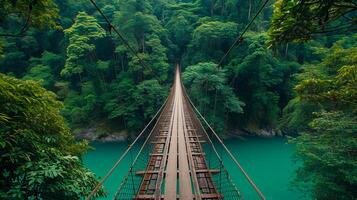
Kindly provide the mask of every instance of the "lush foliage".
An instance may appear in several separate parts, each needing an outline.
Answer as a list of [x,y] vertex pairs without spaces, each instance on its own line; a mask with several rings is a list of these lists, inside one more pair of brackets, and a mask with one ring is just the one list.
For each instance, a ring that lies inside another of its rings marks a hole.
[[[189,66],[186,69],[183,75],[184,82],[187,87],[190,88],[188,92],[193,96],[193,101],[197,103],[198,109],[212,122],[212,126],[216,128],[218,131],[222,132],[225,125],[224,123],[230,113],[242,113],[243,109],[244,103],[240,101],[233,92],[232,88],[226,85],[227,84],[226,71],[222,69],[218,69],[216,64],[212,63],[198,63],[197,65]],[[213,96],[215,98],[209,98]]]
[[[253,1],[243,3],[239,1],[216,2],[200,1],[183,3],[162,1],[152,2],[144,0],[136,1],[123,0],[98,2],[103,11],[138,53],[147,66],[143,66],[121,40],[113,35],[112,31],[98,13],[83,1],[56,1],[62,18],[58,22],[64,29],[43,31],[31,28],[27,31],[25,37],[11,37],[3,42],[4,55],[0,59],[1,71],[21,78],[39,81],[44,87],[55,92],[64,103],[63,113],[71,128],[110,127],[113,131],[126,129],[133,134],[149,119],[164,100],[171,82],[175,64],[181,62],[182,66],[194,66],[206,62],[217,63],[230,46],[239,32],[249,20],[257,9],[258,4]],[[271,51],[265,49],[264,44],[267,39],[265,36],[255,37],[253,33],[244,43],[244,47],[231,54],[235,55],[249,46],[250,50],[239,57],[234,56],[227,58],[222,69],[223,74],[219,81],[220,86],[213,86],[217,82],[208,83],[212,88],[219,87],[222,93],[220,98],[239,97],[240,101],[232,100],[232,109],[228,105],[228,100],[224,100],[226,105],[223,110],[213,111],[214,107],[207,107],[205,111],[208,119],[222,130],[250,127],[257,128],[273,128],[278,120],[282,108],[289,98],[289,74],[294,73],[297,66],[272,57]],[[262,66],[254,79],[259,79],[260,88],[247,87],[250,83],[243,85],[237,81],[256,73],[254,69],[256,63],[249,61],[256,58],[249,55],[259,49],[266,55],[261,57]],[[268,6],[253,25],[252,30],[260,31],[265,29],[272,8]],[[216,92],[208,92],[205,98],[207,104],[217,101]],[[196,88],[187,90],[196,102],[200,94]],[[251,70],[246,73],[238,72],[242,61]],[[256,105],[242,108],[243,102],[252,100],[257,101]],[[279,72],[280,68],[287,68],[283,73]],[[269,121],[263,120],[269,115]],[[264,111],[259,111],[268,104]],[[237,125],[236,120],[243,121]],[[221,113],[215,117],[216,112]],[[18,24],[15,28],[21,28]],[[241,88],[247,88],[246,92]]]
[[[21,138],[10,139],[18,145],[19,156],[31,152],[30,156],[21,157],[17,162],[26,163],[34,155],[37,165],[21,165],[19,173],[32,174],[43,179],[30,187],[38,189],[42,184],[52,182],[59,191],[61,181],[80,175],[85,179],[64,184],[74,190],[61,199],[74,199],[86,193],[89,185],[78,183],[86,179],[90,180],[88,184],[94,184],[93,176],[80,167],[80,162],[74,156],[80,156],[86,144],[76,143],[63,124],[63,119],[58,115],[59,111],[72,130],[103,129],[110,133],[126,131],[132,136],[150,119],[166,97],[173,78],[174,66],[180,63],[187,92],[198,108],[221,135],[235,134],[241,130],[250,133],[268,132],[272,134],[278,130],[286,134],[302,135],[295,140],[297,147],[297,157],[303,163],[298,172],[298,182],[309,181],[312,194],[316,199],[354,199],[356,182],[356,77],[356,39],[355,32],[357,2],[349,0],[279,0],[266,6],[255,20],[245,36],[218,67],[217,64],[242,30],[252,18],[262,2],[258,1],[224,0],[197,0],[191,1],[107,0],[97,1],[99,7],[147,65],[144,66],[87,0],[34,0],[18,1],[2,0],[0,6],[0,36],[8,35],[0,38],[0,72],[26,80],[35,80],[45,88],[54,92],[65,106],[60,111],[52,93],[47,92],[31,81],[24,82],[3,76],[1,84],[8,89],[1,94],[8,99],[0,99],[3,103],[10,101],[13,108],[6,104],[0,104],[9,111],[1,110],[0,121],[5,125],[1,136],[21,134]],[[38,195],[17,188],[17,192],[5,191],[11,186],[6,186],[3,195]],[[50,174],[40,174],[55,167],[52,158],[56,159],[59,168],[54,168]],[[66,173],[69,166],[73,166],[79,171]],[[8,153],[10,147],[6,142],[1,144]],[[28,118],[48,113],[52,113],[41,118]],[[37,103],[32,110],[28,107],[33,101]],[[22,117],[23,121],[13,121],[13,117]],[[15,94],[4,92],[8,90],[20,92]],[[27,115],[17,115],[25,110]],[[14,176],[5,171],[6,177]],[[40,105],[49,105],[46,109]],[[40,149],[48,149],[41,153]],[[29,179],[15,179],[25,181]]]
[[[0,35],[22,35],[31,27],[46,28],[44,27],[61,28],[56,21],[59,17],[59,10],[57,6],[53,0],[35,0],[37,1],[29,0],[18,1],[6,0],[2,0],[0,6],[0,21],[3,25],[0,29],[1,32]],[[13,29],[19,27],[18,29]]]
[[266,127],[271,128],[275,127],[280,116],[281,111],[291,97],[291,90],[292,86],[291,75],[297,72],[300,66],[295,62],[283,61],[278,59],[272,55],[272,52],[265,48],[265,43],[267,39],[266,34],[247,34],[244,44],[236,50],[242,52],[239,57],[232,58],[232,59],[228,65],[231,77],[231,85],[233,85],[238,95],[242,100],[244,102],[251,102],[244,107],[244,112],[239,121],[243,122],[247,128],[253,128],[257,127],[262,128]]
[[[330,35],[341,32],[350,36],[331,38],[323,45],[322,38],[304,45],[304,51],[308,46],[311,57],[305,60],[306,64],[303,67],[303,71],[296,76],[298,82],[295,88],[297,94],[283,110],[283,115],[280,121],[280,128],[290,132],[302,133],[302,135],[291,140],[297,145],[296,157],[303,165],[297,170],[296,183],[315,199],[355,199],[357,195],[355,190],[357,183],[357,175],[356,171],[357,163],[356,155],[357,149],[357,122],[356,113],[357,97],[356,78],[357,68],[356,35],[352,35],[351,27],[356,19],[353,11],[357,8],[355,2],[349,1],[296,1],[282,0],[276,2],[271,26],[269,30],[270,39],[272,44],[311,40],[317,34],[326,33]],[[303,50],[299,53],[306,54]]]
[[304,183],[311,182],[313,187],[306,187],[312,191],[312,195],[317,199],[353,199],[357,195],[354,189],[357,184],[357,175],[356,171],[357,163],[356,155],[357,149],[357,120],[356,116],[357,106],[357,92],[356,88],[357,82],[356,78],[357,72],[357,45],[350,46],[350,44],[356,44],[356,38],[346,38],[337,42],[332,48],[323,50],[319,49],[320,52],[324,52],[325,56],[321,63],[308,65],[300,76],[302,77],[296,88],[298,95],[291,103],[296,105],[285,109],[290,110],[284,113],[287,127],[305,132],[300,136],[293,140],[297,145],[297,149],[296,156],[302,160],[303,164],[299,169],[297,175],[297,180],[300,185],[304,187]]
[[[32,199],[79,199],[83,196],[88,195],[91,190],[97,183],[94,174],[82,166],[79,156],[85,152],[87,148],[87,143],[83,142],[76,142],[66,125],[62,116],[60,116],[61,103],[55,99],[55,95],[51,92],[47,91],[34,82],[30,81],[23,81],[0,74],[0,150],[1,154],[0,159],[1,166],[0,175],[0,195],[1,199],[23,199],[27,198]],[[103,195],[102,191],[98,194]]]
[[304,1],[286,0],[278,0],[274,6],[274,14],[272,18],[272,24],[270,27],[269,31],[272,43],[281,42],[303,41],[311,39],[314,35],[325,33],[343,33],[352,29],[353,31],[357,19],[353,12],[357,10],[357,5],[355,1],[349,0],[308,0]]

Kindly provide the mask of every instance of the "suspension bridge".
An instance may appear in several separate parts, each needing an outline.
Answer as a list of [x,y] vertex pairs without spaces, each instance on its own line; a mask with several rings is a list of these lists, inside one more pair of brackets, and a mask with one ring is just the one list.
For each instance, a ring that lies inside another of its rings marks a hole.
[[142,200],[146,199],[189,200],[243,199],[238,188],[236,187],[224,165],[222,154],[224,150],[225,159],[230,159],[242,173],[255,190],[261,199],[265,199],[263,194],[244,170],[239,163],[216,133],[199,112],[189,98],[181,81],[180,70],[177,65],[173,85],[167,98],[161,107],[155,115],[133,142],[126,150],[97,186],[87,198],[88,200],[92,198],[105,181],[109,178],[120,163],[127,157],[132,161],[129,170],[115,193],[114,199],[122,200],[129,199],[133,199]]
[[[170,90],[168,97],[154,116],[123,153],[113,166],[86,198],[86,200],[92,199],[105,182],[122,162],[129,159],[131,163],[129,169],[114,195],[114,200],[125,200],[129,199],[144,200],[193,200],[214,200],[221,199],[230,200],[243,199],[243,196],[232,180],[224,164],[229,163],[235,166],[243,175],[247,181],[262,200],[267,199],[243,168],[218,135],[198,110],[188,96],[181,81],[180,69],[177,64],[176,68],[174,82]],[[141,66],[149,70],[160,83],[160,78],[143,60],[135,50],[98,6],[94,0],[89,0],[106,22],[110,33],[115,32],[126,47],[139,61]],[[244,41],[244,35],[270,0],[264,0],[257,12],[252,18],[217,64],[219,68],[233,48]]]

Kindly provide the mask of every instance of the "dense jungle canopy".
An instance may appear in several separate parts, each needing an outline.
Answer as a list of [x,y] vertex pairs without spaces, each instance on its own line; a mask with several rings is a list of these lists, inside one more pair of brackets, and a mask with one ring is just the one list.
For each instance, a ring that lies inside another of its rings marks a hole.
[[[181,65],[184,84],[193,102],[222,137],[244,133],[257,134],[263,131],[275,134],[292,135],[291,141],[297,145],[296,157],[303,165],[298,169],[294,185],[310,191],[313,199],[333,200],[338,199],[351,200],[357,197],[357,2],[350,0],[283,0],[269,1],[260,14],[252,21],[264,1],[246,0],[97,0],[98,5],[114,26],[137,52],[142,61],[127,48],[127,44],[121,40],[88,0],[0,0],[0,199],[79,199],[88,194],[97,182],[95,175],[83,167],[80,158],[89,148],[87,142],[75,140],[76,135],[94,128],[98,137],[114,134],[133,138],[150,119],[165,100],[173,80],[173,73],[177,62]],[[239,35],[251,21],[249,30],[221,63],[217,65]],[[97,195],[104,195],[103,189]]]

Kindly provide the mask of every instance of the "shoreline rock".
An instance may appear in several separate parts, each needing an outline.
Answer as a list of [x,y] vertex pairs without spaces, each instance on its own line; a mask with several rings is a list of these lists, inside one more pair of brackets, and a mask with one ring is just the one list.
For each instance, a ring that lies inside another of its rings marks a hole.
[[77,133],[75,133],[75,137],[80,140],[83,139],[87,140],[91,142],[95,141],[104,142],[119,142],[126,141],[127,137],[127,135],[122,134],[115,132],[108,134],[99,134],[96,128],[91,128],[83,130],[82,130]]
[[264,137],[268,138],[273,137],[283,137],[284,135],[282,131],[281,130],[265,129],[250,130],[246,129],[238,129],[240,130],[236,130],[233,132],[227,133],[227,137],[236,137],[251,136]]
[[[125,134],[121,134],[117,132],[115,132],[107,134],[99,134],[96,128],[87,128],[89,129],[84,129],[80,131],[75,134],[76,139],[80,139],[79,140],[83,139],[87,140],[91,142],[97,141],[98,142],[123,142],[127,140],[127,135]],[[276,137],[282,137],[285,135],[281,130],[265,129],[250,130],[246,129],[239,129],[234,131],[230,131],[223,135],[223,139],[236,138],[242,138],[245,136],[254,136],[267,138]]]
[[120,135],[108,135],[106,136],[97,138],[96,142],[97,141],[104,142],[121,142],[126,141],[127,137]]

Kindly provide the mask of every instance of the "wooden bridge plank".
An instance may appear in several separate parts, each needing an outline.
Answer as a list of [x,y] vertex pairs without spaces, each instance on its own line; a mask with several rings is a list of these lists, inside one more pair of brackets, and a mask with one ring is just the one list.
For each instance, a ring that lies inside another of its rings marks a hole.
[[[177,140],[177,136],[178,124],[176,123],[178,116],[177,117],[178,107],[178,102],[179,96],[177,92],[179,86],[175,83],[175,106],[173,110],[173,116],[174,114],[173,123],[173,128],[172,126],[170,145],[168,155],[168,159],[166,169],[165,190],[166,198],[169,199],[176,199],[177,193],[176,188],[177,190]],[[176,82],[177,83],[177,79]]]
[[179,97],[178,102],[179,100],[178,109],[178,120],[177,122],[178,126],[178,130],[179,152],[179,192],[180,200],[191,200],[192,198],[192,192],[190,172],[188,160],[187,150],[185,137],[184,130],[184,126],[183,103],[181,83],[179,82],[178,82],[180,78],[178,74],[177,77],[176,84],[179,86],[177,91],[176,91]]
[[[223,197],[216,193],[211,178],[211,173],[218,173],[220,170],[208,169],[204,158],[205,154],[202,150],[201,143],[206,142],[199,133],[197,135],[197,130],[194,123],[196,118],[192,114],[186,98],[183,93],[183,89],[181,83],[179,71],[177,69],[172,99],[169,110],[164,113],[164,118],[159,120],[162,126],[158,131],[158,133],[150,143],[156,147],[150,155],[149,163],[155,161],[160,158],[160,167],[148,165],[145,171],[137,171],[135,175],[143,176],[145,180],[141,184],[140,189],[135,199],[146,199],[189,200],[194,199],[198,200],[203,199],[220,199]],[[163,195],[161,192],[161,187],[163,183],[165,190]],[[203,163],[197,167],[198,163],[194,161],[198,159]],[[161,149],[159,154],[155,149]],[[165,132],[165,136],[160,134]]]

